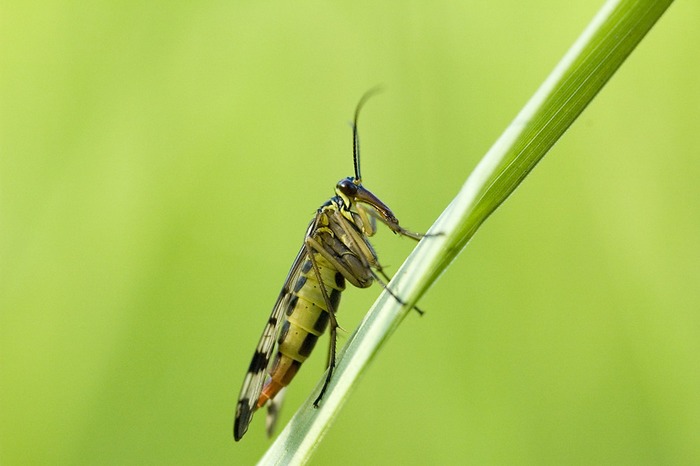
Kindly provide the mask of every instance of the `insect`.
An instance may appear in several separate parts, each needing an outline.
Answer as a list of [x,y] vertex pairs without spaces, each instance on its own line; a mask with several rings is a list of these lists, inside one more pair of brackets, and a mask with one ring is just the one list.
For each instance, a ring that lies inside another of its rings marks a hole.
[[[307,229],[303,244],[294,261],[264,329],[246,374],[237,403],[233,432],[235,441],[240,440],[247,430],[255,411],[268,404],[267,432],[271,435],[285,388],[291,381],[311,352],[320,336],[330,324],[330,341],[328,353],[328,367],[323,387],[313,405],[318,406],[332,377],[335,363],[338,323],[335,316],[346,281],[358,288],[367,288],[376,280],[399,301],[404,303],[387,288],[388,277],[383,270],[368,239],[376,230],[376,220],[380,221],[396,234],[418,240],[425,235],[403,229],[389,207],[362,185],[357,118],[361,108],[374,91],[369,91],[360,100],[356,108],[352,125],[354,176],[341,179],[335,187],[335,195],[318,209]],[[274,361],[270,362],[276,343],[277,349]]]

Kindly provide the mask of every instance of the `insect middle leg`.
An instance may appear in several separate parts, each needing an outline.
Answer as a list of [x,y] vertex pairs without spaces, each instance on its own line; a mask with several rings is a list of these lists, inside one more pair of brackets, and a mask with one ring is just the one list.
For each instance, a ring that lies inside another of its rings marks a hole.
[[[398,296],[388,287],[388,283],[391,279],[381,268],[377,270],[382,276],[386,282],[381,279],[373,270],[372,273],[374,278],[383,288],[389,294],[401,305],[406,306],[408,303],[403,300]],[[421,310],[418,306],[414,305],[410,307],[415,310],[421,316],[425,315],[425,311]]]
[[[381,286],[398,302],[403,305],[408,304],[401,299],[388,287],[388,283],[391,279],[384,271],[373,249],[366,239],[356,231],[349,222],[345,221],[340,214],[335,213],[335,224],[345,240],[353,250],[361,252],[358,256],[364,267]],[[414,239],[418,239],[425,235],[415,234],[409,234],[397,232]],[[425,313],[415,305],[411,307],[416,310],[421,316]],[[382,280],[373,269],[381,275],[385,281]],[[419,235],[418,237],[410,235]]]

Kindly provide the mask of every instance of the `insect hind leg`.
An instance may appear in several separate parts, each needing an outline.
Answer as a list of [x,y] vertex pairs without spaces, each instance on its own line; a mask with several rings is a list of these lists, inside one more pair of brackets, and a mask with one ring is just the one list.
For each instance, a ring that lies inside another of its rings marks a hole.
[[[409,304],[404,301],[398,296],[388,287],[388,283],[391,279],[383,270],[382,268],[378,268],[377,271],[381,276],[380,278],[375,271],[371,270],[373,276],[376,281],[400,304],[405,306]],[[425,314],[425,311],[421,310],[418,306],[414,305],[411,307],[422,316]],[[381,279],[383,278],[386,282]]]
[[335,317],[332,313],[330,313],[329,344],[329,348],[328,363],[326,375],[323,385],[319,394],[312,404],[317,409],[330,383],[336,363],[336,354],[337,332],[339,326]]
[[328,309],[329,321],[329,346],[328,361],[326,375],[321,391],[313,403],[314,407],[318,408],[319,404],[323,397],[330,383],[336,363],[336,354],[337,330],[339,327],[335,313],[335,309],[328,295],[325,284],[322,278],[320,270],[313,253],[315,251],[313,238],[307,236],[306,243],[306,248],[309,259],[311,263],[319,285],[321,293]]

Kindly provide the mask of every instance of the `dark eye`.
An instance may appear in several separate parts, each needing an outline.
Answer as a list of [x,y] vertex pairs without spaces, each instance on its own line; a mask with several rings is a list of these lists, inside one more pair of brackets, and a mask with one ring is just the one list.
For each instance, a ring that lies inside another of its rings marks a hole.
[[348,197],[351,198],[355,196],[357,192],[357,184],[356,186],[352,178],[346,178],[337,183],[336,190]]

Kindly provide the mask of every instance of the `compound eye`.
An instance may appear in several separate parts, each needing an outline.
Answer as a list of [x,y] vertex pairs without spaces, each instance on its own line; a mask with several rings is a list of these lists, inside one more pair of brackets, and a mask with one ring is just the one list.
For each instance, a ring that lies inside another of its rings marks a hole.
[[349,198],[353,198],[357,193],[358,189],[356,184],[354,183],[352,178],[347,178],[338,182],[336,189],[338,192]]

